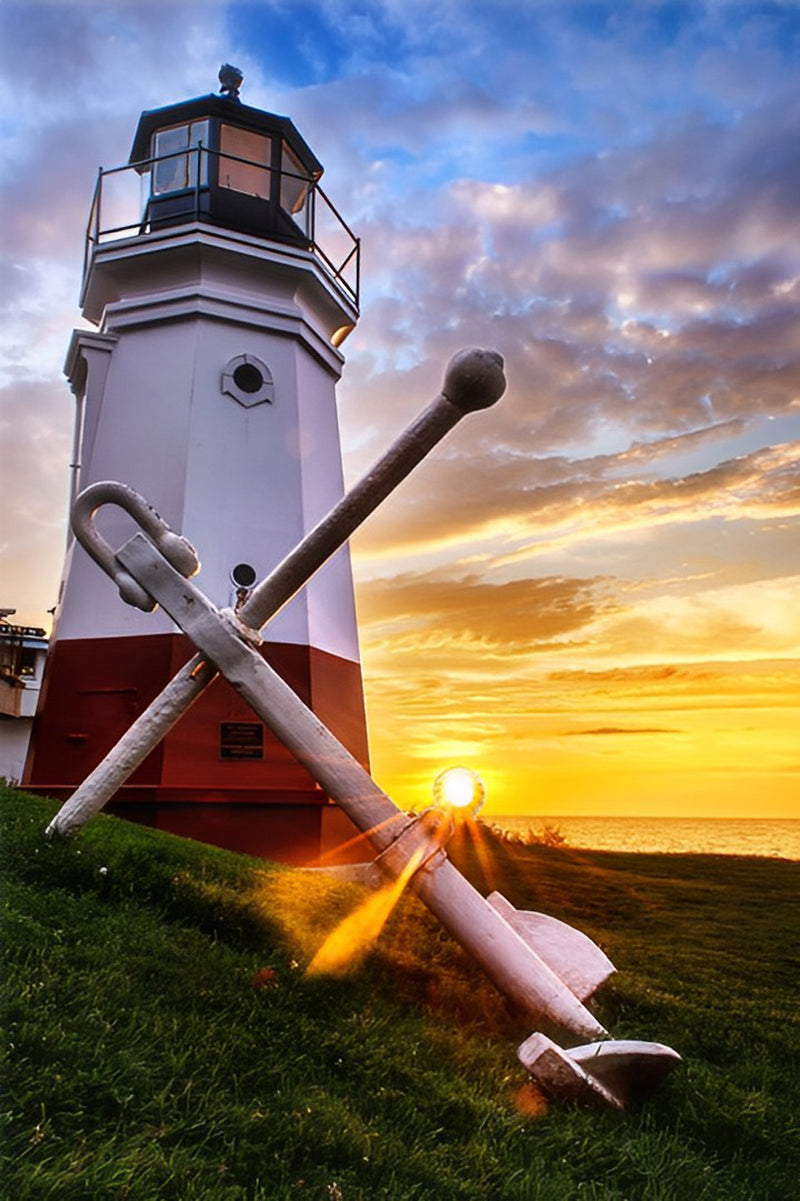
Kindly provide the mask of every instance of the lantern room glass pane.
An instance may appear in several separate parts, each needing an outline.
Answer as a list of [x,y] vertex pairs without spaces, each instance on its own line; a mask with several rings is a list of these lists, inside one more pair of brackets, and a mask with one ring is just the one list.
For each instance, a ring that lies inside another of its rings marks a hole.
[[237,191],[264,199],[269,199],[271,142],[269,138],[251,131],[223,124],[220,132],[219,185]]
[[207,147],[209,143],[209,122],[205,120],[191,123],[190,127],[189,146],[195,152],[189,155],[189,186],[197,187],[197,175],[199,167],[199,182],[201,187],[208,184],[208,157],[199,146]]
[[154,137],[154,156],[157,160],[153,166],[153,194],[160,194],[178,190],[187,187],[187,170],[186,155],[179,152],[189,148],[189,129],[187,125],[157,131]]
[[[199,121],[156,131],[153,141],[153,157],[158,160],[153,165],[153,194],[158,195],[196,186],[198,175],[198,160],[200,153],[197,149],[200,143],[208,145],[208,121]],[[204,154],[200,170],[200,182],[203,186],[207,182],[207,166],[206,157]]]
[[287,212],[296,216],[301,213],[306,203],[311,179],[298,158],[284,140],[281,149],[281,178],[280,201],[281,207]]

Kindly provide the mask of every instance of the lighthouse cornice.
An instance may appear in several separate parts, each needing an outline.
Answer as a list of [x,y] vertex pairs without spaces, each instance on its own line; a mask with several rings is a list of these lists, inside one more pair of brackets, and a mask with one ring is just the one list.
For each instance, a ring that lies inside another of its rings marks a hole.
[[142,326],[200,318],[281,335],[299,342],[338,379],[345,361],[342,353],[321,335],[300,306],[292,302],[282,303],[273,296],[256,300],[251,296],[220,290],[211,285],[199,285],[120,300],[107,306],[104,315],[104,329],[117,335],[120,331]]
[[64,364],[63,371],[69,382],[71,389],[76,395],[83,392],[85,383],[86,369],[86,352],[96,351],[105,356],[110,354],[118,339],[117,334],[83,329],[75,329],[70,340]]
[[104,325],[105,309],[121,300],[139,298],[198,281],[217,280],[220,289],[247,295],[259,306],[275,300],[276,294],[313,312],[328,341],[344,328],[353,328],[358,318],[358,309],[335,283],[317,256],[309,250],[195,222],[144,236],[121,239],[96,247],[89,262],[81,297],[82,315],[96,325]]

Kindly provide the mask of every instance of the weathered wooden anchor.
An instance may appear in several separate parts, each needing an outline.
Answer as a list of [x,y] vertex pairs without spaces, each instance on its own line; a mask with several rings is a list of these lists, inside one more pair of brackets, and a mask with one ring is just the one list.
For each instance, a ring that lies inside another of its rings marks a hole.
[[[79,542],[117,584],[124,600],[148,612],[159,605],[193,641],[199,653],[185,666],[64,805],[48,827],[48,833],[73,834],[98,811],[218,673],[222,674],[367,838],[376,853],[375,868],[391,880],[408,874],[411,888],[494,982],[498,989],[542,1026],[590,1043],[566,1051],[543,1033],[532,1034],[517,1051],[522,1063],[547,1093],[577,1100],[592,1098],[622,1108],[633,1091],[645,1091],[680,1060],[675,1052],[659,1044],[599,1042],[608,1033],[583,1003],[615,969],[602,950],[582,933],[546,915],[518,911],[497,892],[485,899],[455,868],[444,850],[450,823],[435,809],[417,817],[405,815],[258,653],[259,631],[464,414],[493,405],[506,389],[501,358],[493,352],[471,350],[456,355],[447,369],[441,393],[373,468],[253,592],[238,612],[217,609],[189,579],[200,567],[194,548],[167,526],[142,497],[123,484],[105,481],[88,487],[76,500],[71,521]],[[111,503],[126,509],[141,530],[115,551],[98,532],[93,521],[100,506]]]

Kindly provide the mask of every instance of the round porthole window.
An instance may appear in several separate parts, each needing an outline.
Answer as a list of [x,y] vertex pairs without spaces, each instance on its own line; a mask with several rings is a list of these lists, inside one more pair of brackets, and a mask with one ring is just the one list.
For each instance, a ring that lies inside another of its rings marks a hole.
[[265,403],[272,403],[274,399],[274,383],[269,368],[255,356],[247,354],[234,357],[226,365],[222,374],[221,391],[245,407],[251,407]]
[[238,588],[250,588],[255,584],[257,576],[254,568],[249,563],[238,563],[232,570],[230,574],[233,584]]
[[245,363],[237,366],[233,373],[233,381],[236,387],[250,395],[257,393],[263,387],[264,378],[258,367],[251,363]]

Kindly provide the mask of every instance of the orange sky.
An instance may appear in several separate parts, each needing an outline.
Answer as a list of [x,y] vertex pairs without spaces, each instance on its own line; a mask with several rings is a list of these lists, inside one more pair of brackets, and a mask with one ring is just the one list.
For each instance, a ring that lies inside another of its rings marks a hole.
[[56,598],[63,553],[73,404],[61,370],[78,306],[85,229],[97,167],[125,162],[139,112],[214,89],[222,57],[242,67],[246,103],[290,116],[325,166],[325,189],[362,242],[361,320],[343,348],[347,363],[339,391],[346,474],[356,479],[438,391],[445,363],[462,346],[494,347],[505,357],[509,387],[499,406],[466,419],[353,540],[374,773],[401,806],[425,801],[435,774],[454,762],[476,768],[488,784],[487,813],[800,816],[800,259],[798,11],[794,5],[632,5],[492,4],[470,0],[435,11],[420,0],[341,7],[309,0],[300,39],[283,5],[63,3],[15,6],[0,48],[6,62],[4,219],[0,226],[0,433],[4,447],[0,517],[1,606],[16,606],[18,621],[43,625]]
[[[489,788],[485,814],[799,817],[800,627],[797,521],[787,510],[787,449],[773,447],[676,481],[652,479],[652,455],[618,455],[619,477],[601,484],[596,464],[571,462],[563,471],[573,483],[559,491],[551,481],[527,490],[522,504],[497,498],[508,486],[474,463],[475,496],[469,495],[468,446],[480,447],[500,410],[474,416],[400,491],[353,541],[374,774],[399,803],[426,803],[434,776],[445,766],[462,763],[480,772]],[[763,579],[762,558],[774,555],[786,565],[780,575]]]

